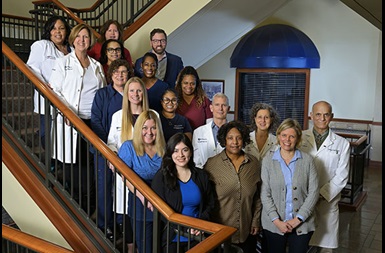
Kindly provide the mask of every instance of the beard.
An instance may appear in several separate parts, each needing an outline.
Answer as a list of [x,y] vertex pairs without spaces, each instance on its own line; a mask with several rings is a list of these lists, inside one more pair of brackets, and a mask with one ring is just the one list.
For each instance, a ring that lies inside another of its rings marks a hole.
[[164,54],[165,50],[165,48],[163,47],[152,47],[153,51],[157,54],[159,55]]

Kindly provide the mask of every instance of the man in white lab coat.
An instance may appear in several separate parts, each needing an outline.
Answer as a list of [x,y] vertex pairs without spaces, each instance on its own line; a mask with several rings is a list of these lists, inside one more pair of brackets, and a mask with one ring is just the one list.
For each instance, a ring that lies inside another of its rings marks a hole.
[[344,138],[337,135],[330,130],[329,125],[333,118],[332,107],[328,102],[320,101],[314,104],[310,115],[314,125],[312,129],[305,130],[303,133],[302,150],[313,156],[318,173],[320,189],[320,197],[315,209],[316,215],[316,228],[309,244],[317,247],[317,252],[331,252],[338,247],[339,211],[338,203],[341,197],[341,192],[347,184],[349,172],[350,150],[350,143]]
[[192,142],[194,149],[194,160],[196,167],[201,168],[202,169],[208,158],[220,153],[223,149],[217,140],[217,136],[218,130],[221,126],[227,122],[227,114],[230,109],[228,98],[225,94],[221,93],[216,93],[213,98],[210,109],[213,114],[213,120],[198,128],[194,130],[193,135]]

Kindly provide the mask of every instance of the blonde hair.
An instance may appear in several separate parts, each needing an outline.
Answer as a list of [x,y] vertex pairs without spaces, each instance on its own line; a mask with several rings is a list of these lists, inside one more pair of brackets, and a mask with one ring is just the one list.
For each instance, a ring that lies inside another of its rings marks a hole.
[[147,91],[144,82],[138,77],[131,77],[126,83],[124,87],[123,95],[122,110],[122,120],[121,143],[122,143],[127,140],[131,140],[133,137],[133,116],[131,108],[131,104],[128,97],[129,87],[131,83],[139,83],[143,92],[142,105],[143,112],[144,111],[149,109],[149,105]]
[[279,143],[279,136],[281,133],[283,131],[290,128],[294,129],[295,133],[296,131],[297,139],[296,146],[294,146],[298,149],[301,143],[302,139],[302,132],[301,127],[298,121],[294,119],[290,118],[287,118],[279,125],[277,131],[276,130],[277,141],[278,145]]
[[77,25],[71,29],[71,32],[68,39],[69,44],[73,47],[74,47],[74,41],[81,30],[85,29],[87,30],[90,37],[90,44],[88,48],[88,50],[94,45],[95,41],[95,37],[93,34],[91,27],[86,24],[79,24]]
[[144,110],[139,116],[136,121],[133,134],[134,134],[132,141],[133,141],[133,145],[137,155],[139,156],[143,156],[144,154],[144,148],[142,136],[142,128],[146,121],[151,119],[155,121],[157,132],[155,140],[155,145],[157,152],[158,156],[163,157],[165,150],[166,143],[164,137],[162,126],[158,113],[151,109],[148,110]]

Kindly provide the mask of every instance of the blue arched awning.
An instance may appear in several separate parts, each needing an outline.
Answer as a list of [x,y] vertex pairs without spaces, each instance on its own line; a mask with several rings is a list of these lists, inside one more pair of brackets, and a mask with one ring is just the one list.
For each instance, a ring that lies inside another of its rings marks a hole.
[[241,68],[320,68],[320,57],[317,49],[314,44],[308,36],[297,29],[287,25],[279,24],[270,24],[256,29],[248,33],[238,44],[234,50],[230,60],[230,67]]

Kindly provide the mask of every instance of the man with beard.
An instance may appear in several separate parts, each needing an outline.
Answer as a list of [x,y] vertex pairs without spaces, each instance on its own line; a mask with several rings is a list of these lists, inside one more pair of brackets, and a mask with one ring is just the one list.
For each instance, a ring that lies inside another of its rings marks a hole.
[[[182,59],[179,56],[166,52],[167,40],[167,36],[164,30],[159,28],[156,28],[151,31],[150,36],[150,43],[152,50],[149,52],[153,52],[157,56],[158,60],[158,70],[156,74],[157,78],[169,84],[169,88],[174,89],[177,77],[180,71],[184,68]],[[137,59],[135,63],[135,75],[139,77],[143,77],[143,71],[141,65],[143,58]]]

